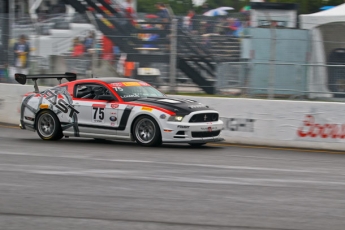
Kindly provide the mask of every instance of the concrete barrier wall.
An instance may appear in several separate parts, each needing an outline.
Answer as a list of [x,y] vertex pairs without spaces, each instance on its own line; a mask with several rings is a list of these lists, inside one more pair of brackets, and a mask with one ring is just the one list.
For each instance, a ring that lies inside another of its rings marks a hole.
[[224,122],[224,131],[222,131],[222,136],[228,143],[292,147],[320,149],[339,150],[345,150],[345,118],[344,114],[345,108],[345,103],[315,102],[289,101],[279,100],[236,99],[226,98],[184,97],[182,97],[196,100],[218,110]]
[[[193,99],[210,106],[219,111],[221,118],[224,122],[224,129],[221,135],[229,143],[292,147],[337,150],[345,150],[345,119],[344,114],[345,108],[345,104],[341,103],[319,102],[306,102],[290,101],[268,100],[244,99],[219,98],[192,97],[176,96],[176,97]],[[25,86],[13,84],[0,84],[0,122],[15,124],[19,124],[19,108],[22,95],[33,90],[33,85]],[[44,86],[39,88],[43,90]]]
[[[2,122],[12,124],[19,124],[20,116],[19,112],[20,110],[20,105],[22,97],[25,94],[33,91],[33,86],[31,85],[8,84],[7,84],[0,84],[0,122]],[[38,87],[41,91],[47,87]]]

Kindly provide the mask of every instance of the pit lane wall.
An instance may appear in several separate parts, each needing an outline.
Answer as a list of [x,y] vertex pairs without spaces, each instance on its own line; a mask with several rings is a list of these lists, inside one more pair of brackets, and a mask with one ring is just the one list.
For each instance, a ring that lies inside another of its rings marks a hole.
[[220,135],[229,143],[255,145],[276,146],[296,148],[304,148],[334,150],[345,151],[345,103],[295,101],[246,99],[191,97],[182,97],[196,100],[218,110],[224,123],[224,129]]
[[[20,116],[20,103],[21,105],[22,96],[29,92],[33,92],[33,85],[29,85],[9,84],[0,84],[0,122],[4,123],[13,124],[19,124]],[[40,90],[44,90],[48,87],[39,87]]]
[[[224,122],[224,129],[221,134],[227,143],[290,147],[335,150],[345,151],[345,104],[332,102],[310,102],[294,101],[272,100],[217,98],[174,96],[176,97],[193,99],[214,108],[219,111],[221,118]],[[19,124],[19,115],[20,103],[22,95],[33,90],[33,85],[25,86],[13,84],[0,84],[0,122],[12,124]],[[40,91],[46,88],[40,87]]]

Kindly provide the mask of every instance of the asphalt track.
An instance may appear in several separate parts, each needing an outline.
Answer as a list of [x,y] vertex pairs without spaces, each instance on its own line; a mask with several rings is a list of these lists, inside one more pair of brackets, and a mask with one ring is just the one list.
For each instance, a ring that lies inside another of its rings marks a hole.
[[88,139],[66,139],[56,142],[46,142],[39,139],[36,133],[2,126],[0,130],[0,230],[98,230],[202,230],[227,229],[242,230],[265,229],[269,230],[278,229],[345,230],[345,154],[333,152],[320,152],[219,145],[209,145],[203,148],[191,148],[185,145],[164,145],[158,148],[144,148],[131,143],[107,141],[99,142]]

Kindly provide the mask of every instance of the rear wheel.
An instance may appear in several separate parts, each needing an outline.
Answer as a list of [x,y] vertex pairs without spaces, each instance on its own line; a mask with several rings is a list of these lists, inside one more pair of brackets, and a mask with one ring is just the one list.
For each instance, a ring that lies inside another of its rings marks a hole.
[[60,123],[56,115],[52,111],[48,110],[44,110],[38,114],[37,119],[36,128],[37,132],[41,139],[46,140],[60,140],[63,136],[63,135]]
[[135,122],[133,128],[133,135],[137,143],[144,146],[157,146],[161,144],[162,142],[161,134],[159,126],[155,120],[151,117],[145,115],[138,118]]

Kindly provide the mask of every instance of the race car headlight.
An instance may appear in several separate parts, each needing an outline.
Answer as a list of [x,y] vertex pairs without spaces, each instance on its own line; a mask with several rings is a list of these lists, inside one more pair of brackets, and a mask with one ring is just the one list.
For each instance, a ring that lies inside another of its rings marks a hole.
[[183,120],[184,116],[170,116],[168,120],[168,121],[181,122]]

